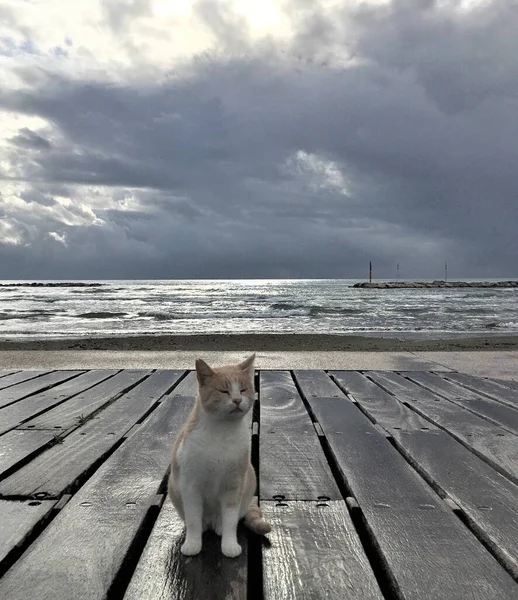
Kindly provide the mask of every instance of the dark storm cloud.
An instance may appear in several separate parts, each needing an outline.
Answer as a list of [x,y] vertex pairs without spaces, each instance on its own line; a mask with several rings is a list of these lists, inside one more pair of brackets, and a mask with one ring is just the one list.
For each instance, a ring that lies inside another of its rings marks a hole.
[[29,203],[33,202],[45,206],[53,206],[56,204],[56,200],[51,196],[36,189],[32,188],[33,189],[23,191],[20,195],[20,198],[26,202]]
[[49,149],[52,147],[49,141],[28,128],[22,128],[17,135],[9,139],[10,142],[15,145],[23,148],[41,150]]
[[[89,223],[87,208],[66,208],[84,223],[69,225],[63,217],[40,213],[36,234],[28,225],[28,217],[17,217],[30,246],[0,248],[8,277],[24,264],[26,275],[42,268],[47,276],[119,277],[362,276],[369,259],[375,260],[378,276],[393,276],[395,262],[401,262],[407,276],[440,276],[445,258],[458,276],[516,276],[518,204],[518,117],[518,13],[511,2],[495,2],[468,10],[455,3],[398,0],[387,6],[345,8],[331,14],[299,2],[293,14],[298,34],[288,49],[267,41],[252,45],[242,22],[219,4],[204,2],[195,9],[221,42],[217,56],[199,57],[155,84],[107,84],[55,76],[37,77],[26,70],[24,78],[38,83],[24,93],[0,91],[0,106],[46,118],[60,135],[39,142],[22,130],[15,137],[11,161],[39,193],[40,203],[52,208],[52,195],[46,188],[65,186],[76,204],[89,204],[81,184],[108,186],[113,205],[91,209],[103,223]],[[106,3],[111,25],[118,29],[126,25],[114,3]],[[128,7],[141,15],[148,9],[147,2],[132,2]],[[66,237],[66,245],[49,236],[50,231]]]

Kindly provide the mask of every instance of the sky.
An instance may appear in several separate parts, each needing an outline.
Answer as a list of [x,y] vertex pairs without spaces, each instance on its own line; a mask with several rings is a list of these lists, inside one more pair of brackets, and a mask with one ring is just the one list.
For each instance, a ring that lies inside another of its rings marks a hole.
[[371,260],[375,277],[395,277],[398,262],[401,277],[442,277],[447,260],[449,277],[518,277],[518,6],[514,0],[381,0],[358,1],[262,0],[93,0],[77,3],[61,0],[2,0],[0,12],[0,279],[298,278],[366,277]]

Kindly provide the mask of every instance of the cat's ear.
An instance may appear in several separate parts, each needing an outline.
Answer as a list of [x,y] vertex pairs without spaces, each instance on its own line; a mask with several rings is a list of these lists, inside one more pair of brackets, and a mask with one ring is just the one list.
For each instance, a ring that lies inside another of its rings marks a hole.
[[254,367],[254,363],[256,356],[255,352],[254,354],[253,354],[249,357],[238,365],[241,370],[246,371],[252,371]]
[[195,363],[198,381],[200,385],[203,385],[208,378],[215,374],[211,368],[206,362],[201,359],[197,359]]

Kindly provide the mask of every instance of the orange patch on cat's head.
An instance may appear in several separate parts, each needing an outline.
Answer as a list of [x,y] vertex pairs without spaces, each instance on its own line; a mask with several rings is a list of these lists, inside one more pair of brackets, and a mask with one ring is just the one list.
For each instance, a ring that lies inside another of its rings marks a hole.
[[[217,368],[211,368],[206,362],[201,359],[196,360],[196,370],[199,387],[199,397],[202,408],[209,413],[220,413],[224,415],[231,414],[236,417],[243,416],[249,411],[255,399],[254,378],[254,367],[255,353],[244,361],[238,364],[225,366]],[[237,406],[233,401],[238,399],[241,401]]]

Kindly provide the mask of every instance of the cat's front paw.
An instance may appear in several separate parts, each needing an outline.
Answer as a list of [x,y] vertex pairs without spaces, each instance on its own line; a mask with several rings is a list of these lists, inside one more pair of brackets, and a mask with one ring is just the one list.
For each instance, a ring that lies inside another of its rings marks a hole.
[[232,558],[236,557],[240,555],[242,551],[241,547],[237,541],[227,541],[223,540],[221,548],[223,554],[227,557]]
[[193,539],[185,541],[181,548],[181,553],[186,556],[192,556],[196,555],[200,553],[202,547],[202,543],[201,539],[199,540],[191,540]]

